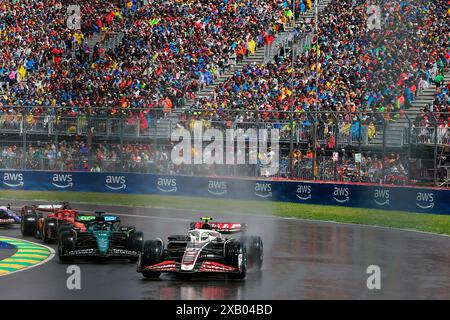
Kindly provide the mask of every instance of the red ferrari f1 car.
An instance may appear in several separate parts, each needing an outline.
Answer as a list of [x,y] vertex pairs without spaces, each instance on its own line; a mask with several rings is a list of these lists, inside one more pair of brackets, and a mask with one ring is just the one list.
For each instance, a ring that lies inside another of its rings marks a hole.
[[37,238],[41,238],[44,242],[50,242],[58,239],[60,232],[65,230],[69,230],[73,227],[78,228],[85,231],[85,227],[84,223],[77,221],[78,212],[70,208],[70,207],[66,202],[59,204],[23,206],[21,212],[22,216],[21,227],[22,236],[33,236]]
[[200,222],[192,222],[187,235],[179,235],[169,236],[166,248],[162,239],[150,240],[145,242],[143,250],[138,261],[137,271],[142,273],[145,278],[158,278],[162,272],[183,274],[204,273],[227,273],[231,279],[245,279],[248,267],[254,267],[261,270],[263,259],[263,244],[260,236],[246,236],[226,238],[222,235],[241,233],[245,232],[247,225],[238,223],[210,222],[211,218],[202,218]]

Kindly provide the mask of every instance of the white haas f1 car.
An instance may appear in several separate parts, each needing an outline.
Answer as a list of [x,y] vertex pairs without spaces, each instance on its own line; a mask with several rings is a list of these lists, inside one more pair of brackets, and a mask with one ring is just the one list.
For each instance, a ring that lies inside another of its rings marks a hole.
[[163,273],[191,274],[196,273],[227,273],[231,279],[245,279],[247,268],[254,267],[261,270],[263,259],[263,244],[260,236],[243,236],[236,238],[224,238],[223,234],[243,233],[248,225],[237,223],[209,222],[212,218],[202,218],[200,222],[192,222],[187,235],[179,235],[169,236],[166,248],[164,248],[164,242],[160,239],[146,241],[142,252],[139,257],[137,271],[142,273],[145,278],[157,278]]

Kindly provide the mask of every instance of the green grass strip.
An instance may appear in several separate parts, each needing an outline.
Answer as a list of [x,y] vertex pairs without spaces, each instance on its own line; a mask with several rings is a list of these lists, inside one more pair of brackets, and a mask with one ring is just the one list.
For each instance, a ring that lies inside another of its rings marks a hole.
[[214,212],[236,212],[252,214],[259,214],[306,219],[369,225],[407,229],[450,235],[450,215],[442,215],[371,209],[334,206],[311,205],[283,202],[261,201],[252,201],[221,199],[183,197],[179,196],[114,194],[100,193],[57,192],[43,191],[21,191],[1,190],[0,199],[11,199],[51,201],[51,202],[66,201],[85,203],[133,206],[158,207],[172,209],[182,209],[197,210],[202,215],[209,215],[214,216]]

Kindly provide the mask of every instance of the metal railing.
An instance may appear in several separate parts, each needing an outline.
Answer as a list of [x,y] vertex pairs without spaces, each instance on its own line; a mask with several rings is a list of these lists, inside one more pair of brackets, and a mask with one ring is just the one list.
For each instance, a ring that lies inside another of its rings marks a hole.
[[[229,120],[205,119],[202,115],[214,110],[186,110],[186,116],[181,120],[161,117],[162,109],[151,110],[149,117],[142,115],[138,116],[139,109],[133,110],[130,115],[115,116],[82,114],[77,116],[44,114],[36,115],[24,108],[14,113],[0,113],[0,134],[14,134],[18,136],[27,136],[40,135],[53,136],[57,135],[61,137],[92,135],[100,138],[124,139],[147,139],[164,138],[169,139],[172,132],[178,125],[188,129],[192,126],[191,122],[201,118],[204,129],[213,128],[222,130],[231,129],[279,129],[281,141],[288,141],[292,140],[296,143],[314,140],[322,142],[333,136],[339,146],[352,145],[364,145],[384,144],[392,146],[395,141],[398,146],[425,144],[450,145],[450,128],[435,121],[426,127],[412,124],[418,113],[405,115],[404,125],[394,126],[395,122],[384,119],[378,113],[371,113],[371,121],[366,121],[362,113],[351,113],[351,120],[348,112],[316,111],[304,111],[300,114],[289,111],[262,111],[279,115],[279,119],[260,120],[262,112],[247,110],[221,110],[223,118],[227,118],[227,112],[233,117]],[[248,116],[249,112],[253,116],[252,120],[240,120],[238,115],[242,113]],[[380,141],[383,135],[387,136],[387,141]],[[342,115],[347,116],[347,120],[342,120]],[[326,113],[326,119],[322,118]]]
[[412,139],[411,143],[415,144],[434,145],[436,141],[438,145],[443,145],[450,146],[450,127],[438,126],[437,129],[434,127],[417,126],[419,127],[413,126],[411,134],[411,139]]
[[[210,176],[228,176],[253,177],[264,176],[265,168],[261,163],[236,165],[205,164],[193,165],[174,165],[169,161],[164,161],[160,159],[142,160],[137,161],[116,159],[97,159],[94,155],[72,158],[60,158],[53,156],[46,156],[37,158],[29,155],[23,168],[24,155],[20,153],[12,155],[0,155],[0,169],[21,170],[41,170],[75,172],[121,172],[167,174],[197,175]],[[404,166],[400,164],[390,167],[383,173],[382,169],[365,164],[355,163],[352,158],[344,157],[335,163],[330,156],[321,155],[316,162],[316,172],[314,172],[314,164],[312,156],[297,159],[293,165],[289,167],[289,156],[281,156],[278,172],[270,177],[286,177],[307,180],[378,183],[406,184],[408,180],[408,173]],[[417,173],[425,178],[426,172]]]
[[[105,140],[121,145],[128,141],[151,144],[154,148],[169,148],[173,145],[171,138],[173,130],[179,127],[192,133],[193,124],[200,119],[204,130],[211,128],[219,129],[224,135],[226,129],[256,130],[271,129],[279,130],[280,144],[285,151],[279,156],[285,156],[289,159],[287,169],[278,173],[281,175],[328,180],[327,176],[339,176],[334,170],[331,175],[330,168],[320,166],[319,156],[326,154],[329,158],[333,152],[342,154],[350,152],[363,153],[371,150],[378,153],[381,160],[394,151],[402,153],[404,158],[412,159],[412,149],[428,148],[429,159],[427,160],[425,173],[418,175],[418,180],[429,180],[437,186],[441,180],[439,168],[447,163],[440,160],[450,145],[450,130],[437,120],[442,118],[442,114],[436,115],[427,127],[417,126],[416,118],[419,114],[405,113],[400,117],[395,114],[386,114],[370,113],[370,121],[366,120],[367,113],[358,113],[323,111],[303,111],[299,113],[288,111],[274,111],[278,116],[269,115],[265,122],[261,112],[235,109],[222,111],[222,117],[230,120],[222,120],[213,117],[210,121],[205,116],[211,110],[188,110],[181,121],[172,122],[171,118],[152,117],[150,122],[136,115],[107,116],[84,114],[76,116],[44,114],[34,115],[31,108],[21,108],[15,113],[0,113],[0,133],[3,137],[0,143],[1,148],[13,143],[24,150],[38,141],[50,142],[56,145],[62,141],[71,141],[78,139],[95,144]],[[135,164],[131,167],[126,165],[127,157],[122,157],[113,164],[100,164],[107,170],[119,171],[136,170],[140,172],[164,172],[177,171],[195,174],[201,172],[220,172],[225,175],[244,174],[260,174],[260,168],[256,166],[246,168],[218,166],[211,167],[176,167]],[[23,154],[2,156],[2,167],[7,168],[21,168],[51,170],[66,170],[67,166],[62,159],[34,159],[32,155]],[[312,151],[312,163],[316,164],[314,168],[305,165],[297,170],[293,169],[293,160],[290,154],[297,148]],[[92,165],[95,161],[95,157],[86,159]],[[243,120],[238,115],[242,113],[247,117]],[[157,114],[160,109],[152,110]],[[409,174],[410,178],[414,180],[413,175]]]

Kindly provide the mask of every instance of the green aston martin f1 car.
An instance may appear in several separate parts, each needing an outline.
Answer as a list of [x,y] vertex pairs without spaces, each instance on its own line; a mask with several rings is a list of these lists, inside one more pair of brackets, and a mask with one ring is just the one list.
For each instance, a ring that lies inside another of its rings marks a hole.
[[97,211],[95,215],[78,215],[77,219],[85,225],[87,229],[83,230],[74,227],[69,230],[61,232],[58,243],[58,248],[59,258],[61,262],[69,262],[76,258],[126,258],[133,262],[137,261],[139,255],[142,251],[143,243],[143,233],[138,231],[133,227],[125,226],[121,226],[120,217],[113,215],[109,215]]

